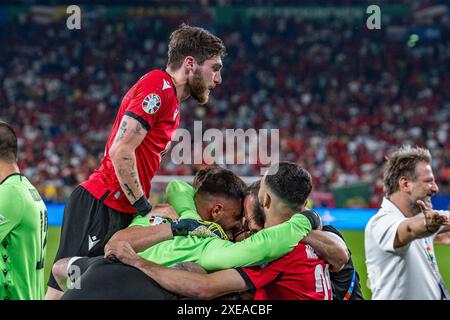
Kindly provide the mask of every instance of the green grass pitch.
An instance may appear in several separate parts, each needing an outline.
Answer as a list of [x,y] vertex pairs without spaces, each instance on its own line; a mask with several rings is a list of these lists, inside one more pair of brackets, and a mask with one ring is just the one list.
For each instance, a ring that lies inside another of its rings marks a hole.
[[[364,231],[342,231],[347,244],[351,251],[353,260],[357,270],[360,276],[363,293],[366,299],[370,299],[371,295],[370,291],[367,287],[367,273],[364,261],[365,261],[364,248]],[[60,231],[60,227],[49,227],[46,264],[45,267],[45,277],[48,278],[57,248],[59,244]],[[441,273],[447,286],[450,286],[450,246],[440,245],[435,245],[436,254],[439,267]]]

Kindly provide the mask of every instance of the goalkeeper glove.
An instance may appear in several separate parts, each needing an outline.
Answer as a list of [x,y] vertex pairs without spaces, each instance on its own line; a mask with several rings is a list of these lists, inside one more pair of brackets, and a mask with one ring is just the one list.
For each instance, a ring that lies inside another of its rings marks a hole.
[[190,219],[182,219],[171,222],[171,226],[172,232],[174,236],[187,236],[187,235],[203,237],[218,237],[225,240],[229,240],[228,237],[221,227],[217,223],[207,221]]

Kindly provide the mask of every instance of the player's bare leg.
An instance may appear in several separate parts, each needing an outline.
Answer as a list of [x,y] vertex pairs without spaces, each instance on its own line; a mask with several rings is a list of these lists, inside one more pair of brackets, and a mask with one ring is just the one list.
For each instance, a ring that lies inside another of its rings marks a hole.
[[[67,286],[65,286],[68,276],[67,272],[69,261],[70,263],[70,258],[64,258],[59,260],[53,265],[52,269],[52,273],[60,288],[64,288]],[[49,286],[45,296],[45,300],[59,300],[64,293],[65,292],[50,287]]]
[[65,293],[62,291],[60,291],[50,287],[49,286],[45,295],[45,300],[60,300],[61,296]]

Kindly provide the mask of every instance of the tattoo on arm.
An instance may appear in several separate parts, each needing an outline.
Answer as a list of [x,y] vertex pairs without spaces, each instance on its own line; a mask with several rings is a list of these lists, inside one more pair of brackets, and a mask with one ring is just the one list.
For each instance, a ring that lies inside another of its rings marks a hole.
[[138,189],[141,188],[141,186],[138,178],[137,178],[138,176],[136,171],[132,171],[131,173],[131,177],[134,179],[134,183],[137,189],[138,187]]
[[116,142],[120,141],[123,137],[127,129],[127,122],[124,120],[122,120],[122,121],[119,128],[114,142]]
[[127,195],[132,196],[136,201],[137,199],[130,187],[129,188],[128,184],[125,184],[123,185],[126,190],[127,194]]
[[138,179],[135,179],[134,181],[136,188],[140,188],[141,187]]
[[142,141],[146,132],[144,127],[139,122],[124,116],[119,125],[114,142],[111,148],[116,156],[114,160],[114,165],[116,173],[122,189],[128,200],[133,203],[142,196],[143,192],[139,179],[134,151]]
[[141,127],[143,126],[139,123],[136,124],[135,133],[139,135],[140,135],[143,127]]

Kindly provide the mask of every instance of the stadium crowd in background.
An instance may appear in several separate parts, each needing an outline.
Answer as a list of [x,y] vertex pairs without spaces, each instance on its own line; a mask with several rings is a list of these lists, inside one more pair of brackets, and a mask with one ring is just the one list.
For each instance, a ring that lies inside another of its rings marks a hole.
[[[311,172],[317,192],[330,192],[331,187],[361,181],[369,181],[374,189],[369,206],[376,207],[382,198],[382,179],[379,174],[386,152],[399,145],[406,144],[426,146],[434,155],[432,165],[443,194],[449,193],[450,163],[449,121],[450,107],[450,47],[450,25],[444,21],[438,22],[442,32],[440,41],[420,41],[413,47],[395,39],[387,27],[373,32],[362,26],[355,29],[350,21],[340,18],[324,22],[289,17],[255,18],[248,25],[237,19],[231,24],[219,24],[207,9],[175,17],[116,16],[112,18],[99,14],[83,21],[83,28],[74,33],[55,24],[37,25],[32,16],[23,14],[1,26],[0,41],[9,45],[2,49],[0,77],[1,118],[17,125],[23,171],[41,191],[47,201],[64,201],[76,185],[87,178],[100,161],[115,113],[125,92],[141,75],[158,66],[164,67],[168,33],[183,20],[209,28],[225,41],[228,50],[227,67],[223,75],[227,80],[216,92],[206,108],[191,101],[182,106],[180,126],[192,132],[194,119],[203,121],[203,128],[280,128],[281,159],[299,162]],[[199,165],[175,165],[167,158],[158,173],[164,175],[194,175]],[[259,175],[258,165],[228,166],[239,175]],[[418,23],[410,16],[398,16],[389,24],[410,28]],[[318,200],[313,204],[318,207],[323,204]]]

